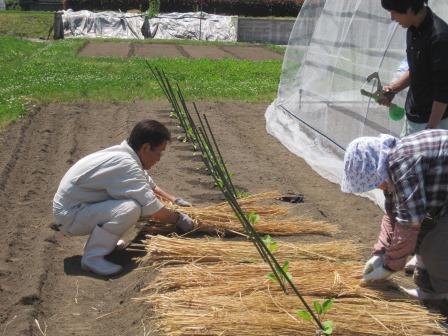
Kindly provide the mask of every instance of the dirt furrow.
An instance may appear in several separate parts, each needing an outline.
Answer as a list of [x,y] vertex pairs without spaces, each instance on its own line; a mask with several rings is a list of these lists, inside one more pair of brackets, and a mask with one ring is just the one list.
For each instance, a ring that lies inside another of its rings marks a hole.
[[[124,266],[125,272],[113,279],[96,277],[80,270],[80,260],[86,236],[68,238],[48,229],[52,222],[51,201],[60,179],[72,163],[91,152],[119,143],[125,139],[135,122],[144,118],[153,118],[164,122],[172,132],[173,140],[162,160],[150,173],[158,184],[167,191],[191,201],[196,205],[217,202],[223,199],[204,170],[199,157],[194,157],[190,145],[177,141],[176,137],[183,133],[169,116],[170,106],[165,102],[137,102],[130,103],[101,103],[53,104],[43,106],[35,113],[3,131],[4,140],[7,134],[15,141],[0,142],[0,157],[11,163],[0,165],[0,176],[5,176],[0,193],[0,231],[6,248],[0,249],[0,334],[5,330],[4,335],[41,335],[35,323],[36,319],[48,335],[137,335],[151,327],[147,319],[149,306],[134,302],[132,298],[140,295],[139,289],[155,275],[149,271],[138,270],[132,258],[143,253],[133,250],[113,254],[110,258]],[[306,203],[294,206],[294,212],[340,224],[344,231],[343,238],[363,237],[362,241],[370,246],[378,228],[364,224],[363,220],[369,217],[374,224],[381,212],[368,201],[341,194],[336,186],[320,178],[300,159],[294,156],[265,132],[264,104],[224,103],[199,102],[199,111],[207,114],[225,159],[232,173],[237,187],[254,192],[269,190],[303,192]]]

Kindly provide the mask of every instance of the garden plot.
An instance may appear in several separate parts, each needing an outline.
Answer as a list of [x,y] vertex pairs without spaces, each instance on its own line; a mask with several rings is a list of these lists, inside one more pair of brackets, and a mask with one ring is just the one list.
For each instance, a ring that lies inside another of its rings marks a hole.
[[[211,326],[208,322],[212,315],[214,320],[241,321],[240,314],[243,309],[256,316],[258,312],[285,315],[286,322],[276,324],[270,331],[279,334],[287,334],[292,330],[288,323],[291,317],[298,322],[295,332],[300,334],[313,332],[307,322],[314,326],[316,335],[388,335],[392,333],[423,335],[429,333],[445,334],[442,317],[428,312],[398,292],[398,285],[390,294],[383,289],[376,293],[371,287],[362,289],[362,263],[340,262],[321,253],[317,259],[326,259],[325,263],[301,261],[280,260],[276,254],[280,244],[268,235],[262,238],[258,234],[267,232],[266,228],[275,228],[270,233],[279,235],[291,233],[298,234],[291,225],[294,221],[299,227],[307,225],[298,218],[282,221],[289,230],[279,231],[277,218],[267,210],[262,227],[257,225],[262,217],[256,212],[249,212],[248,207],[265,211],[256,198],[267,198],[266,194],[256,195],[247,203],[246,195],[235,186],[206,116],[201,116],[195,104],[196,118],[188,107],[180,88],[175,89],[162,70],[151,67],[151,71],[171,104],[173,112],[169,115],[177,121],[185,133],[180,139],[190,144],[194,151],[199,153],[208,172],[224,196],[229,206],[243,228],[247,238],[254,246],[260,257],[266,264],[254,266],[245,256],[234,264],[223,264],[218,262],[205,268],[197,267],[198,263],[211,262],[220,252],[214,253],[200,252],[200,247],[192,254],[188,248],[180,255],[194,258],[190,268],[185,267],[166,273],[162,268],[168,264],[181,262],[177,257],[165,259],[160,272],[161,279],[153,285],[149,284],[143,289],[153,291],[144,299],[153,306],[153,320],[157,331],[170,335],[195,335],[199,332],[212,335],[227,335],[242,334],[237,325],[214,322]],[[187,210],[189,215],[193,217],[199,229],[205,226],[236,232],[238,228],[228,229],[229,218],[227,208],[222,204],[210,211]],[[149,254],[140,261],[154,262],[152,256],[161,254],[159,248],[154,248],[152,239],[145,242]],[[303,309],[293,311],[291,296],[286,306],[281,303],[290,292]],[[252,323],[254,319],[245,319],[246,332],[251,335],[261,323]],[[230,254],[242,244],[225,240],[223,247]],[[329,313],[334,302],[343,314]],[[182,249],[186,247],[184,239],[173,243]],[[318,228],[323,223],[309,222],[309,226]],[[164,251],[172,255],[173,246],[169,246]],[[256,283],[264,273],[265,282],[261,284]],[[321,234],[325,231],[314,230],[307,233]],[[332,245],[337,254],[337,241],[332,241]],[[309,247],[301,245],[300,251],[308,251]],[[272,291],[268,283],[272,282],[275,287]],[[280,288],[284,295],[275,293]],[[301,257],[307,258],[307,253],[301,253]],[[173,240],[164,240],[169,245]],[[307,300],[312,301],[313,309]],[[214,224],[207,225],[208,220]],[[272,328],[268,323],[266,329]]]
[[117,57],[126,58],[130,57],[159,58],[184,58],[201,59],[205,58],[210,59],[223,59],[227,58],[231,59],[262,60],[281,60],[284,56],[262,46],[247,46],[227,45],[223,46],[207,45],[191,45],[151,43],[146,44],[138,43],[112,42],[94,42],[90,41],[79,52],[78,56],[97,57]]
[[[144,118],[154,118],[166,124],[173,133],[173,140],[162,160],[151,172],[156,182],[166,190],[191,201],[196,208],[219,204],[223,199],[208,175],[204,172],[201,160],[191,154],[191,145],[174,140],[181,134],[175,122],[169,118],[170,106],[164,101],[124,103],[96,103],[86,102],[29,106],[31,114],[10,125],[1,133],[0,142],[0,206],[2,217],[0,229],[4,248],[0,250],[0,299],[2,306],[0,313],[0,330],[6,335],[42,334],[37,330],[36,319],[48,335],[108,336],[112,334],[129,336],[140,335],[151,328],[147,304],[131,300],[141,295],[140,289],[151,283],[156,274],[147,268],[138,271],[132,258],[145,256],[147,252],[134,245],[127,252],[114,254],[110,258],[124,266],[125,272],[112,280],[91,277],[80,269],[80,260],[85,238],[68,238],[54,233],[48,226],[52,223],[51,200],[60,179],[73,162],[94,151],[118,143],[125,139],[135,122]],[[381,210],[367,200],[341,193],[338,187],[320,178],[307,165],[266,134],[264,116],[266,104],[202,101],[197,103],[200,111],[207,114],[236,186],[255,194],[269,190],[284,193],[303,193],[306,202],[290,206],[291,216],[305,216],[311,220],[328,222],[341,228],[333,237],[310,235],[300,236],[300,241],[316,244],[327,242],[326,248],[340,247],[346,253],[350,252],[343,241],[349,239],[357,245],[370,247],[376,239]],[[273,329],[278,318],[284,326],[284,313],[268,314],[257,311],[258,321],[272,321]],[[293,261],[294,252],[282,251],[290,244],[297,244],[299,237],[285,237],[278,251]],[[259,263],[259,258],[253,246],[246,243],[247,248],[239,247],[232,249]],[[239,323],[231,320],[213,319],[213,313],[205,323]],[[354,253],[363,260],[369,255],[369,248],[362,248]],[[316,246],[310,255],[329,255],[322,247]],[[295,299],[291,304],[282,301],[285,308],[300,309]],[[208,240],[194,239],[187,248]],[[292,321],[290,334],[294,332],[296,322]],[[210,305],[206,300],[201,302],[202,307]],[[259,333],[256,329],[251,329],[251,335]],[[264,270],[260,284],[264,281]]]

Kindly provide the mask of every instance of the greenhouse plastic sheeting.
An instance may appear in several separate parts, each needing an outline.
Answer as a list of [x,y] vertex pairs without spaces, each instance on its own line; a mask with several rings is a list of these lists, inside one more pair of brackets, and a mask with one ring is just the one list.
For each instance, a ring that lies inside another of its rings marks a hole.
[[[214,41],[236,41],[236,28],[232,17],[226,16],[212,15],[202,12],[195,13],[178,13],[162,14],[148,20],[151,37],[158,39],[198,39]],[[108,11],[95,13],[87,10],[77,11],[67,10],[69,11],[61,11],[63,23],[64,37],[68,38],[75,37],[132,38],[143,39],[144,37],[142,30],[145,20],[145,16],[140,14],[115,12]]]
[[[366,83],[367,76],[377,71],[384,86],[397,76],[400,65],[405,58],[406,40],[406,30],[391,20],[388,12],[382,8],[380,0],[347,0],[343,1],[305,0],[292,31],[284,59],[277,99],[266,110],[267,131],[274,136],[291,151],[303,158],[318,174],[338,184],[342,178],[344,150],[350,141],[361,136],[374,136],[384,133],[400,136],[403,120],[394,121],[389,118],[388,109],[379,105],[373,100],[360,94],[361,87],[373,93],[376,88],[373,82]],[[446,20],[448,16],[448,0],[434,0],[429,3],[434,12]],[[381,205],[384,199],[379,191],[364,195],[376,200]],[[402,92],[393,99],[397,105],[404,106],[406,92]]]

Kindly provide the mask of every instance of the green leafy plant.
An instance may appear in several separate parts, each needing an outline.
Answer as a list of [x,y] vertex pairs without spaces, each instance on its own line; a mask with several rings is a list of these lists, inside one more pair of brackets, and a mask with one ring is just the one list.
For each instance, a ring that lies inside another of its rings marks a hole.
[[[313,306],[319,321],[322,323],[323,330],[317,330],[317,335],[332,335],[333,331],[333,321],[329,320],[323,321],[325,315],[331,308],[333,304],[334,300],[332,299],[326,299],[322,304],[317,301],[313,301]],[[298,310],[295,315],[306,321],[312,322],[312,317],[309,311],[303,310]]]
[[260,220],[260,218],[259,214],[258,214],[254,212],[249,212],[251,213],[246,214],[246,216],[248,220],[252,225],[256,223]]
[[276,252],[278,248],[278,243],[269,235],[265,235],[262,240],[270,252],[272,253]]
[[[289,261],[285,261],[283,265],[281,267],[282,273],[279,268],[277,273],[278,273],[280,277],[280,281],[281,281],[283,285],[286,281],[286,276],[289,280],[292,280],[292,276],[290,272],[289,271]],[[274,273],[272,272],[268,274],[265,277],[271,281],[275,282],[278,280],[277,279]]]
[[251,193],[250,192],[238,189],[234,190],[236,191],[236,195],[237,199],[245,198],[251,196]]
[[149,0],[148,16],[151,18],[155,17],[160,11],[160,0]]

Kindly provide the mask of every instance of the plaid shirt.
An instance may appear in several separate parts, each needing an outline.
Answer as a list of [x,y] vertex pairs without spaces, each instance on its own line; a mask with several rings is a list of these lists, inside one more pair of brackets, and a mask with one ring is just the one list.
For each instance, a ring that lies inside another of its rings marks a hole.
[[433,217],[437,216],[444,207],[448,205],[448,130],[426,130],[405,137],[397,141],[396,145],[389,154],[389,172],[394,188],[394,192],[385,194],[386,200],[385,207],[388,214],[402,224],[406,226],[412,223],[421,223],[427,215]]

